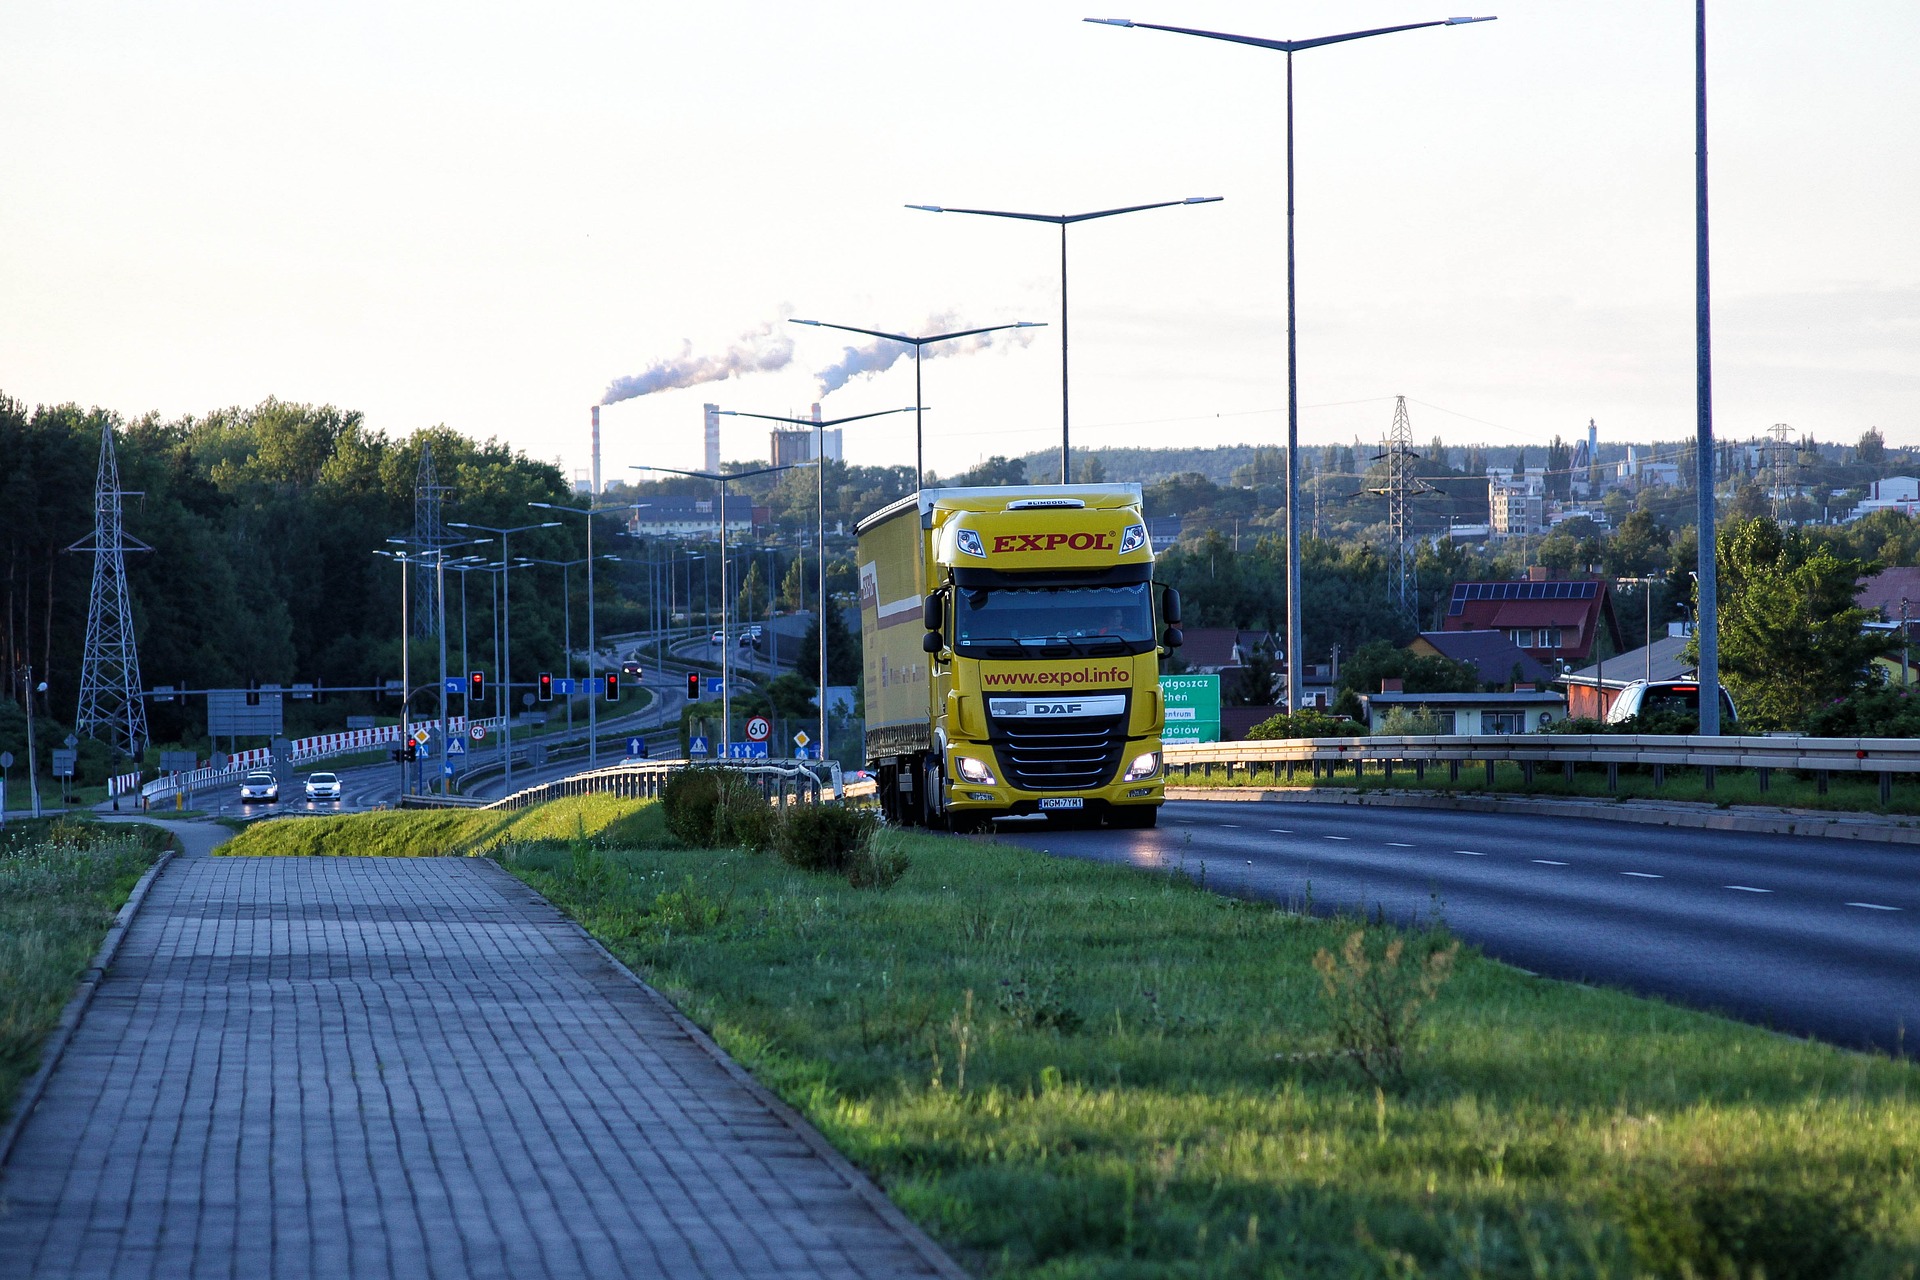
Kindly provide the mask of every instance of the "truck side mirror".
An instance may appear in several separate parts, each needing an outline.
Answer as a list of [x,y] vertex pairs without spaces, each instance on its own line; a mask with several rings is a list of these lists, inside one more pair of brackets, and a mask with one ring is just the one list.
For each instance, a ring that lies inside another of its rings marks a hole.
[[943,646],[943,636],[941,632],[930,629],[923,634],[923,651],[928,654],[937,654]]
[[940,593],[936,591],[927,595],[923,603],[923,623],[925,630],[935,633],[943,629],[943,601]]
[[1180,596],[1177,590],[1171,587],[1167,587],[1163,589],[1162,600],[1162,613],[1163,621],[1170,625],[1178,625],[1181,621],[1181,607]]
[[1165,629],[1163,637],[1163,645],[1169,649],[1177,649],[1183,645],[1183,631],[1177,626],[1170,626]]

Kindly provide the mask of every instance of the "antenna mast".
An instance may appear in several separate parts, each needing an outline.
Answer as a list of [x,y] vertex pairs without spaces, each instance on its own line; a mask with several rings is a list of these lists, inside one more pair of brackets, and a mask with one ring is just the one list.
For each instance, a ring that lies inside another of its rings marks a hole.
[[102,740],[131,759],[138,760],[149,739],[124,557],[127,551],[151,551],[150,547],[124,533],[122,499],[130,494],[120,484],[111,423],[103,423],[95,495],[95,528],[91,536],[70,546],[67,551],[92,553],[94,560],[76,732]]

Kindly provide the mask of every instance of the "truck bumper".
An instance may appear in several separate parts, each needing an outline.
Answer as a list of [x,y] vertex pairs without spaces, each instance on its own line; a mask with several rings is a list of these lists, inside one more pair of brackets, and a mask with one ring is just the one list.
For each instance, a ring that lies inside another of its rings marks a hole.
[[[950,811],[980,817],[1029,815],[1044,812],[1073,812],[1042,807],[1042,799],[1080,799],[1082,812],[1097,813],[1111,809],[1160,805],[1164,800],[1164,768],[1150,778],[1134,782],[1116,781],[1099,788],[1052,792],[1024,790],[999,781],[993,784],[977,784],[949,775],[947,779],[947,806]],[[994,766],[997,780],[999,773],[997,763],[992,761],[991,750],[983,745],[955,746],[954,752],[985,758]],[[1129,743],[1126,759],[1143,749]]]

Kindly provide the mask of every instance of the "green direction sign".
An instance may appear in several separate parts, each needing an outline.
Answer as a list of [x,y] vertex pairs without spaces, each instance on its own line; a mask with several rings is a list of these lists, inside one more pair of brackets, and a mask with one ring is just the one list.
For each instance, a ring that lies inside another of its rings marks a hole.
[[1159,680],[1165,707],[1165,724],[1162,735],[1164,742],[1211,742],[1220,740],[1220,677],[1216,674],[1201,675],[1162,675]]

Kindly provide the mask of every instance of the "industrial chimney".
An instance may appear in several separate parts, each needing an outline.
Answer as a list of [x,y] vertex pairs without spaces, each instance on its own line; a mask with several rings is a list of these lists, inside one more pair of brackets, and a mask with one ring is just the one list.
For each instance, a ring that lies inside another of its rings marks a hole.
[[596,497],[601,493],[601,451],[600,406],[594,405],[591,411],[591,494]]
[[719,411],[717,404],[708,403],[703,406],[705,415],[705,471],[718,475],[720,469],[720,430],[718,421]]

